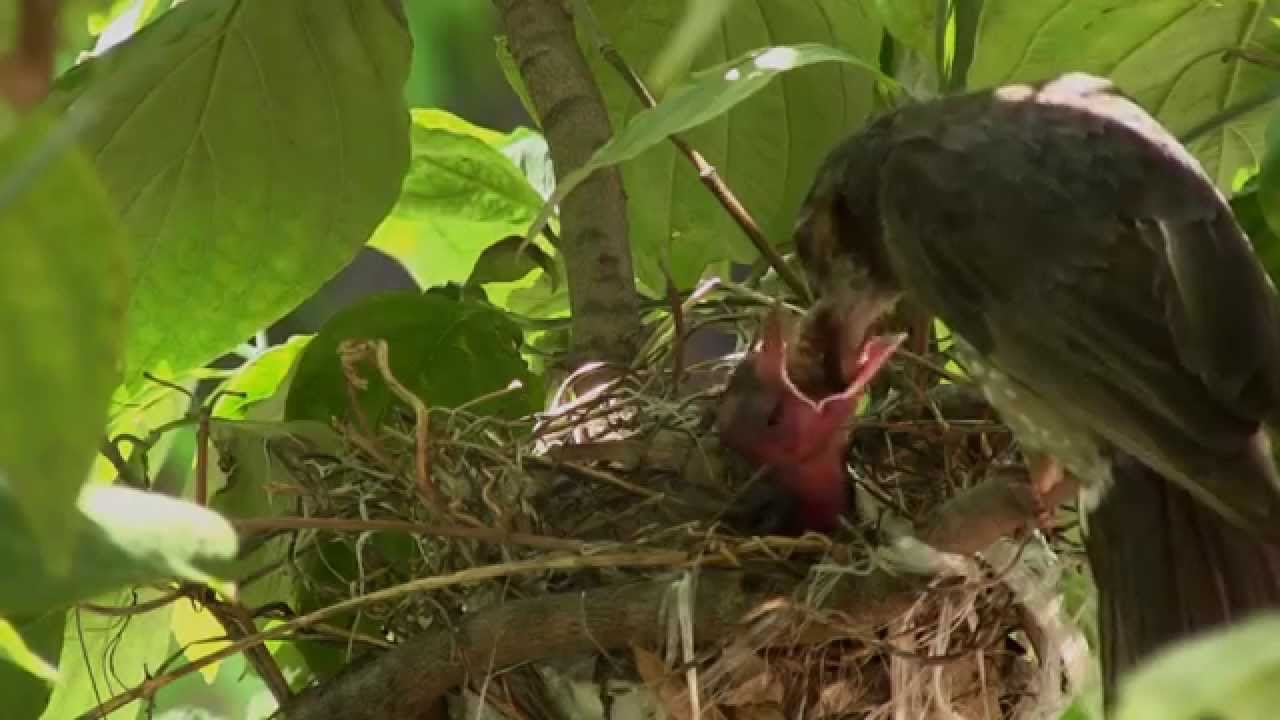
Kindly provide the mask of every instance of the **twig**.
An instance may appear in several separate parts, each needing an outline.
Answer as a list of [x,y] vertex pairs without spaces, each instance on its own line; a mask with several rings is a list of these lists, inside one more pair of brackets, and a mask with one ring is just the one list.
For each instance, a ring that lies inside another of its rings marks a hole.
[[213,405],[212,401],[207,407],[201,408],[197,425],[196,454],[195,503],[200,506],[207,506],[208,496],[208,467],[211,417]]
[[584,465],[572,463],[561,463],[534,456],[527,459],[531,462],[536,463],[552,469],[564,470],[584,478],[612,485],[650,500],[668,499],[679,502],[679,498],[642,487],[613,474]]
[[138,603],[125,607],[115,607],[86,602],[79,603],[78,607],[92,614],[116,617],[127,617],[154,611],[167,606],[187,595],[183,589],[176,589],[146,602]]
[[[224,629],[227,638],[232,642],[244,639],[257,631],[253,616],[243,605],[237,602],[225,602],[220,600],[213,591],[206,587],[192,586],[190,590],[190,601],[202,605]],[[279,706],[287,706],[293,698],[293,693],[280,667],[264,645],[257,645],[245,649],[245,658],[267,687]]]
[[477,540],[530,547],[548,550],[581,552],[587,548],[589,544],[576,540],[478,527],[439,526],[423,525],[405,521],[333,518],[284,517],[233,519],[231,524],[242,533],[252,533],[268,531],[310,529],[353,532],[380,531],[402,532],[430,536]]
[[99,451],[109,462],[116,471],[120,481],[134,488],[145,489],[146,478],[139,478],[115,444],[110,438],[104,437],[99,446]]
[[431,478],[429,447],[429,412],[424,402],[404,386],[395,376],[390,367],[389,360],[389,349],[385,340],[379,340],[372,343],[372,347],[380,374],[393,393],[414,410],[415,416],[415,444],[414,449],[416,480],[417,487],[424,500],[443,512],[447,507],[447,500],[435,485]]
[[[670,135],[669,140],[694,167],[702,184],[712,193],[732,219],[736,222],[760,254],[790,289],[799,297],[807,301],[811,299],[807,286],[791,268],[768,240],[754,218],[720,176],[714,166],[708,162],[702,154],[677,135]],[[615,69],[645,106],[650,109],[657,105],[657,101],[644,82],[600,29],[594,18],[590,18],[598,49],[602,56]]]
[[[417,718],[445,692],[466,681],[471,668],[490,663],[501,669],[539,659],[665,642],[666,630],[657,613],[671,589],[671,580],[663,579],[505,603],[466,617],[459,627],[425,634],[403,642],[394,650],[301,695],[288,711],[291,720],[316,720],[333,717],[355,720],[407,720]],[[1029,486],[1020,474],[1000,474],[943,505],[920,535],[934,540],[943,552],[966,552],[975,547],[983,548],[1035,521]],[[773,641],[791,645],[821,642],[855,633],[864,634],[905,613],[928,588],[930,577],[898,575],[882,569],[843,580],[825,605],[840,617],[840,626],[812,619],[796,634],[778,634]],[[712,645],[743,633],[743,619],[762,605],[796,593],[796,582],[754,573],[704,570],[698,577],[693,621],[701,645]],[[777,543],[801,550],[823,550],[826,539],[790,539],[746,540],[732,550],[739,555]],[[703,565],[733,565],[731,559],[721,554],[701,557]],[[512,626],[528,629],[521,633],[503,632]]]
[[671,386],[673,390],[679,388],[684,371],[685,335],[685,317],[678,288],[665,261],[661,266],[666,286],[666,297],[672,322],[672,355]]

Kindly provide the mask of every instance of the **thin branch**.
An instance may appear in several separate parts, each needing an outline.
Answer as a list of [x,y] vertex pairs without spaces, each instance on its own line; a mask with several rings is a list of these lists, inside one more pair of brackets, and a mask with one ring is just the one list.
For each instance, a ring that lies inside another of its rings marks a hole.
[[[694,167],[702,184],[708,189],[742,230],[760,254],[790,289],[799,297],[806,300],[812,300],[807,286],[785,261],[766,237],[754,218],[721,177],[715,167],[698,151],[677,135],[670,135],[669,140]],[[654,108],[658,102],[644,82],[593,21],[593,28],[599,52],[618,73],[647,108]]]
[[287,530],[312,529],[345,532],[387,531],[417,534],[427,536],[476,540],[551,550],[579,552],[586,549],[589,545],[581,541],[526,533],[510,532],[488,528],[421,525],[405,521],[294,517],[285,517],[233,519],[232,524],[240,533],[254,533]]
[[1190,145],[1208,134],[1280,98],[1280,83],[1276,83],[1261,92],[1225,108],[1200,124],[1185,132],[1180,139],[1181,144]]

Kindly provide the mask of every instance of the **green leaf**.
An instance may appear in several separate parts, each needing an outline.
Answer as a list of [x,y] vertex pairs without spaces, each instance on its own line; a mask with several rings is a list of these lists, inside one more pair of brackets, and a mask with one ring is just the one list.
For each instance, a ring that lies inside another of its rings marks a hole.
[[935,57],[937,13],[939,4],[936,0],[875,0],[874,6],[887,31],[902,45],[915,51],[930,61]]
[[[29,647],[15,626],[0,617],[0,659],[7,660],[34,676],[47,680],[54,680],[57,675],[57,669],[48,663]],[[60,621],[57,625],[60,633],[61,629]],[[58,617],[56,612],[49,617]]]
[[[520,329],[499,310],[479,303],[453,300],[436,293],[425,294],[395,293],[375,297],[340,312],[325,325],[302,355],[286,404],[286,418],[293,420],[315,420],[326,424],[334,417],[346,417],[349,407],[347,384],[337,353],[340,342],[350,339],[382,339],[388,342],[391,369],[395,377],[430,408],[453,408],[506,388],[514,379],[522,382],[522,388],[491,399],[475,409],[479,412],[516,418],[541,407],[540,380],[531,374],[519,354]],[[376,426],[393,403],[398,403],[373,366],[361,365],[360,370],[370,387],[358,394],[368,420]]]
[[1256,179],[1256,188],[1257,203],[1263,214],[1269,235],[1273,237],[1280,232],[1280,113],[1273,113],[1265,135],[1265,148]]
[[532,118],[538,118],[536,107],[533,103],[527,87],[521,75],[511,54],[507,39],[500,35],[496,40],[495,52],[499,66],[510,88],[516,95],[527,114]]
[[484,250],[509,235],[522,234],[542,207],[543,199],[514,162],[499,149],[509,143],[508,136],[475,126],[442,110],[413,110],[412,158],[398,203],[369,244],[400,261],[422,288],[466,280]]
[[61,650],[67,613],[63,611],[48,611],[26,618],[15,618],[11,623],[0,617],[0,697],[5,698],[5,713],[7,717],[23,719],[39,717],[48,702],[52,689],[50,682],[58,680],[58,670],[50,662],[56,660]]
[[0,143],[0,286],[0,334],[8,350],[0,354],[0,483],[23,508],[37,539],[29,551],[63,570],[75,538],[64,522],[90,469],[118,375],[127,291],[123,280],[127,243],[93,169],[68,140],[63,126],[47,133],[43,122],[35,119]]
[[[308,421],[288,422],[214,421],[211,432],[218,463],[211,463],[211,506],[231,519],[262,518],[293,514],[297,494],[279,491],[299,485],[295,471],[308,457],[318,454],[337,456],[342,452],[343,442],[332,429],[320,423]],[[253,608],[272,602],[292,602],[294,590],[290,565],[280,562],[287,557],[293,542],[291,537],[279,537],[254,548],[252,552],[241,556],[227,571],[229,578],[255,576],[254,582],[240,590],[240,600]],[[259,571],[273,566],[277,568],[265,576]]]
[[69,510],[64,520],[64,529],[76,538],[69,573],[58,575],[49,573],[31,550],[37,542],[9,494],[0,490],[0,567],[5,568],[5,581],[0,584],[0,616],[12,617],[60,607],[129,583],[149,582],[176,577],[203,583],[211,579],[210,571],[234,557],[237,539],[231,526],[216,513],[179,500],[128,488],[89,486],[82,493],[79,513]]
[[[148,612],[132,615],[124,623],[120,617],[79,610],[69,613],[59,664],[61,681],[56,687],[41,720],[66,720],[77,717],[97,706],[102,699],[124,688],[135,687],[151,677],[169,658],[172,639],[170,631],[172,604]],[[157,599],[162,593],[155,590],[142,589],[137,591],[118,591],[104,597],[93,597],[93,603],[112,607],[125,607]],[[111,714],[109,720],[131,720],[145,716],[146,703],[135,702]]]
[[687,3],[682,20],[677,24],[662,49],[656,56],[644,79],[655,96],[663,96],[673,81],[687,74],[693,61],[714,35],[720,33],[723,18],[731,9],[734,0],[703,0]]
[[[163,377],[168,373],[159,375],[177,387],[170,387],[157,383],[148,383],[132,394],[122,386],[117,388],[111,402],[111,416],[105,437],[120,439],[115,445],[135,473],[133,480],[142,483],[152,478],[144,477],[162,466],[172,447],[176,431],[166,432],[154,439],[147,452],[141,453],[139,445],[126,438],[136,438],[140,441],[148,440],[151,434],[170,424],[181,421],[191,408],[191,396],[176,388],[185,388],[189,393],[194,391],[196,380],[190,377],[178,378]],[[117,480],[118,469],[101,454],[95,460],[89,481],[100,484],[111,484]]]
[[130,35],[169,9],[170,3],[159,0],[100,0],[91,4],[101,7],[88,13],[88,32],[95,36],[117,32]]
[[[1280,13],[1280,2],[1251,0],[1149,0],[1124,4],[1109,0],[985,0],[979,26],[976,53],[969,75],[969,85],[974,88],[1041,80],[1066,71],[1081,71],[1109,77],[1145,107],[1179,137],[1227,109],[1271,89],[1277,80],[1274,71],[1235,58],[1224,62],[1223,51],[1234,47],[1264,52],[1280,49],[1280,31],[1270,19]],[[1267,114],[1256,110],[1223,125],[1190,145],[1220,189],[1229,190],[1236,169],[1258,161]]]
[[[787,244],[796,213],[825,154],[870,115],[876,101],[878,71],[868,64],[878,62],[883,31],[871,0],[795,0],[784,4],[765,0],[742,0],[723,18],[718,31],[693,62],[694,67],[709,68],[672,87],[656,110],[644,111],[635,93],[592,46],[585,50],[619,137],[594,158],[593,167],[632,157],[621,166],[630,203],[629,227],[637,273],[642,284],[661,289],[666,283],[660,264],[666,261],[679,287],[690,288],[710,263],[727,260],[751,263],[759,254],[697,176],[697,170],[664,139],[675,132],[704,155],[760,224],[766,237],[778,244]],[[641,77],[648,75],[687,6],[685,0],[594,3],[603,33]],[[781,71],[790,61],[797,69]]]
[[522,235],[511,235],[485,249],[477,260],[467,281],[467,285],[478,285],[491,283],[510,283],[519,280],[535,270],[541,269],[549,278],[553,288],[559,283],[559,272],[553,258],[535,242],[527,242]]
[[283,390],[287,391],[287,384],[298,359],[313,337],[307,336],[293,336],[283,344],[270,348],[237,370],[221,389],[225,393],[214,408],[214,416],[226,419],[241,419],[246,417],[250,408],[274,399],[280,399],[279,413],[272,417],[258,416],[262,420],[283,418]]
[[[1248,189],[1231,199],[1232,212],[1249,237],[1255,252],[1274,284],[1280,285],[1280,235],[1272,229],[1264,209],[1264,197],[1259,184]],[[1270,205],[1280,199],[1272,197],[1265,204]]]
[[70,117],[84,125],[81,140],[91,154],[132,235],[136,253],[128,277],[135,289],[129,311],[126,382],[137,384],[141,372],[165,363],[176,373],[207,362],[282,315],[311,294],[353,257],[395,200],[407,160],[407,117],[401,96],[409,55],[406,31],[385,0],[276,0],[269,2],[206,0],[181,4],[102,57],[77,67],[60,81],[59,103],[69,103]]
[[1117,720],[1201,720],[1205,718],[1221,718],[1233,720],[1267,720],[1274,717],[1276,708],[1280,706],[1280,615],[1272,613],[1176,645],[1158,654],[1123,682]]

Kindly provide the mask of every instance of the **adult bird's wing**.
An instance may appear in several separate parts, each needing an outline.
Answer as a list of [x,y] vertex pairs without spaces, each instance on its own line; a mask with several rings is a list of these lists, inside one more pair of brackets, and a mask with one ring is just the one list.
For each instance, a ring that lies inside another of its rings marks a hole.
[[1280,487],[1259,426],[1280,408],[1280,347],[1275,296],[1224,200],[1185,150],[1143,111],[1096,78],[1067,76],[1040,87],[1020,86],[904,109],[890,120],[887,154],[879,174],[878,200],[887,259],[906,290],[943,318],[995,366],[1060,414],[1059,420],[1083,429],[1173,481],[1228,518],[1255,528],[1280,528]]

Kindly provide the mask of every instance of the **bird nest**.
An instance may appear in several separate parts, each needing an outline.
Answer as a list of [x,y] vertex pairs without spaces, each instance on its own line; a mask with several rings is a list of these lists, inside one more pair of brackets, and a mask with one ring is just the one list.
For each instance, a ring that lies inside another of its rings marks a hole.
[[[735,512],[763,481],[716,442],[713,418],[733,357],[676,368],[670,317],[657,323],[643,360],[626,369],[595,367],[571,375],[542,415],[513,423],[462,409],[432,409],[409,396],[381,427],[341,426],[342,452],[305,454],[292,466],[301,520],[288,545],[295,578],[311,611],[333,609],[321,629],[342,653],[344,669],[304,695],[291,717],[380,717],[445,698],[471,718],[481,702],[504,717],[628,717],[657,708],[672,717],[775,718],[885,717],[1014,718],[1051,716],[1078,685],[1088,653],[1060,603],[1058,573],[1076,562],[1073,547],[1017,530],[1031,517],[1007,432],[963,384],[936,381],[944,359],[902,354],[859,418],[848,462],[857,488],[856,509],[834,536],[760,537],[743,532]],[[379,373],[375,345],[349,348],[349,381],[356,387]],[[687,307],[686,327],[709,317],[751,319],[741,308]],[[397,688],[372,698],[357,688]]]

